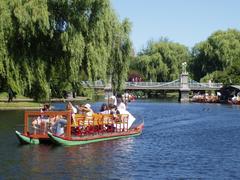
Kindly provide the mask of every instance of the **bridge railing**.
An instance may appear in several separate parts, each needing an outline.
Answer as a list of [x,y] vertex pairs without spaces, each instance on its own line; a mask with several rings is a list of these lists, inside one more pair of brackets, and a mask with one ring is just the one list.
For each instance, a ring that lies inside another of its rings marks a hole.
[[221,83],[189,83],[189,88],[192,89],[203,88],[212,89],[216,88],[214,89],[219,89],[223,87],[223,84]]
[[104,88],[106,86],[104,82],[101,80],[97,80],[99,81],[90,82],[92,81],[82,81],[82,85],[85,87],[98,88]]
[[[181,88],[181,84],[178,79],[174,81],[170,82],[125,82],[125,88],[129,88],[138,89],[136,88],[142,89],[146,88],[147,89],[152,89],[150,88],[157,89],[177,89]],[[195,81],[191,80],[189,80],[188,87],[193,90],[210,89],[208,90],[214,89],[218,89],[222,88],[223,84],[221,83],[199,83]],[[103,81],[99,80],[94,82],[88,81],[82,81],[82,85],[85,87],[96,88],[103,89],[107,86],[106,85]]]
[[179,81],[174,81],[170,82],[126,82],[125,85],[127,87],[149,87],[149,88],[153,87],[157,88],[158,87],[163,87],[176,88],[180,87],[180,85]]

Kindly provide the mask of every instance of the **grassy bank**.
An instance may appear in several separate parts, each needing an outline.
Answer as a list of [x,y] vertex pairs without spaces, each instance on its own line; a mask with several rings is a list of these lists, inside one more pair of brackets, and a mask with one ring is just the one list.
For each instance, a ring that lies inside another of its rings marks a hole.
[[14,109],[38,109],[43,106],[42,105],[41,103],[33,102],[0,102],[0,108],[1,110]]
[[17,95],[16,98],[13,99],[13,102],[7,102],[8,98],[8,93],[4,92],[0,93],[0,108],[1,110],[16,109],[40,109],[38,108],[42,107],[42,103],[34,102],[33,100],[26,97]]
[[[15,99],[14,97],[12,102],[8,102],[8,95],[6,92],[2,92],[1,94],[0,92],[0,110],[4,110],[23,109],[40,109],[43,105],[46,102],[37,102],[33,99],[27,97],[21,96],[17,96]],[[66,99],[62,98],[55,98],[51,99],[48,103],[59,102],[78,101],[82,101],[83,102],[89,100],[87,97],[77,97],[75,98],[70,98]]]
[[[0,95],[0,99],[8,99],[8,93],[6,92],[1,92]],[[16,99],[28,99],[30,98],[20,95],[16,95]]]

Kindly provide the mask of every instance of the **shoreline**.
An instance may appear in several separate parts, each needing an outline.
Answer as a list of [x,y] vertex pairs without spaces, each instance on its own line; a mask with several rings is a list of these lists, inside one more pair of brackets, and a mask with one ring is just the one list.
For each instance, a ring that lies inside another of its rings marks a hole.
[[[63,102],[76,101],[80,101],[89,100],[89,98],[87,97],[79,97],[81,96],[74,98],[69,98],[65,99],[63,98],[53,98],[49,101],[44,101],[47,102]],[[41,103],[45,103],[43,102],[37,102],[33,99],[29,98],[16,98],[18,99],[13,99],[12,103],[13,102],[32,102]],[[0,102],[8,102],[8,98],[0,98]]]
[[41,107],[0,107],[0,111],[11,110],[40,110]]
[[8,102],[8,98],[0,99],[0,111],[3,110],[38,110],[42,107],[44,103],[64,102],[85,101],[90,99],[86,97],[77,97],[75,98],[69,98],[65,99],[61,98],[54,98],[49,101],[42,102],[38,102],[34,101],[34,99],[27,98],[21,99],[19,98],[15,99],[14,98],[12,102]]

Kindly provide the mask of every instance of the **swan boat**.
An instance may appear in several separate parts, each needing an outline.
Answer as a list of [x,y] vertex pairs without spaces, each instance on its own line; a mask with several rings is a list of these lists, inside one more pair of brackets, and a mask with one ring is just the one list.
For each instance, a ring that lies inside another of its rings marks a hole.
[[[43,142],[49,142],[60,145],[72,146],[73,145],[79,145],[97,142],[137,136],[141,134],[144,126],[144,122],[134,123],[130,122],[127,114],[119,114],[115,115],[105,114],[94,114],[90,117],[80,114],[75,114],[75,118],[74,122],[71,118],[71,111],[53,111],[43,112],[26,111],[24,115],[24,129],[22,133],[18,131],[15,132],[17,137],[21,144],[39,144]],[[57,130],[55,124],[57,124],[60,119],[61,119],[62,124],[59,124]]]

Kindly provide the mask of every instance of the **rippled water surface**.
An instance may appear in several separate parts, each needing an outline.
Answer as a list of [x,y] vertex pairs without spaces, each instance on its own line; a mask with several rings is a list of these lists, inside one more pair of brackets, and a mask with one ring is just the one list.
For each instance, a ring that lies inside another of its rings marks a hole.
[[[189,179],[193,178],[208,179],[240,179],[240,107],[234,106],[211,104],[189,104],[171,103],[152,101],[136,101],[128,105],[129,110],[138,118],[144,118],[145,124],[145,128],[141,136],[130,138],[96,143],[80,146],[67,147],[48,145],[28,145],[20,146],[13,130],[21,128],[23,120],[23,111],[0,111],[0,179],[54,179],[58,178],[63,179],[124,179],[173,179],[178,178]],[[98,109],[102,103],[95,103],[93,108]]]

